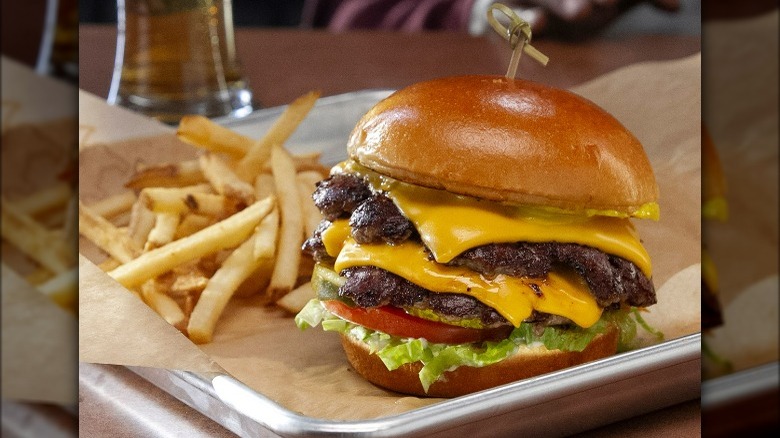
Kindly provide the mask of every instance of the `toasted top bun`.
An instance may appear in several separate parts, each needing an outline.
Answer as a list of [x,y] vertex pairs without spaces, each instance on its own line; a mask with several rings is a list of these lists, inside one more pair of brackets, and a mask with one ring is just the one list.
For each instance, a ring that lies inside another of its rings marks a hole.
[[567,91],[523,80],[513,80],[498,76],[463,76],[438,79],[413,85],[397,92],[380,102],[358,122],[348,141],[348,155],[364,166],[391,177],[410,183],[491,200],[520,204],[541,205],[569,209],[608,209],[631,213],[644,204],[657,201],[658,191],[651,166],[641,144],[620,122],[589,100]]
[[397,392],[419,396],[440,397],[454,397],[467,394],[570,367],[614,355],[617,349],[619,331],[614,327],[605,333],[596,336],[582,352],[549,350],[543,346],[523,347],[513,356],[495,364],[479,368],[463,366],[447,372],[425,392],[420,381],[419,374],[423,364],[417,362],[404,365],[390,372],[380,358],[371,352],[366,344],[347,335],[341,335],[342,345],[349,362],[358,373],[374,384]]

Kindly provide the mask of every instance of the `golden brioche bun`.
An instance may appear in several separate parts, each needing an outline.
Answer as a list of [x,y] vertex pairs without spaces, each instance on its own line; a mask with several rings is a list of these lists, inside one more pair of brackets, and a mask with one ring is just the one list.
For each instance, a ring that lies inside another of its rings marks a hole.
[[442,378],[431,385],[427,393],[424,391],[418,374],[423,366],[420,362],[406,364],[393,371],[389,371],[377,354],[372,354],[366,344],[347,335],[341,334],[342,344],[349,362],[358,373],[374,384],[387,389],[406,394],[434,397],[456,397],[577,365],[616,354],[619,330],[613,326],[608,332],[596,336],[582,352],[550,350],[542,346],[529,348],[524,346],[513,356],[495,364],[479,368],[463,366],[445,373]]
[[397,92],[380,102],[361,119],[351,134],[348,144],[348,154],[361,164],[378,172],[406,182],[486,199],[520,204],[541,205],[569,209],[608,209],[631,213],[642,205],[657,200],[658,190],[650,163],[639,141],[612,116],[590,101],[573,93],[532,82],[496,76],[463,76],[438,79],[413,85]]

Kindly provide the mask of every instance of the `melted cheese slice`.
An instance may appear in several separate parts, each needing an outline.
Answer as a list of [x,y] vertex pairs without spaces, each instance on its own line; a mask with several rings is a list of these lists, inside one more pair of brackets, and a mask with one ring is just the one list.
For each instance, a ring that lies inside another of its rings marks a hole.
[[596,248],[608,254],[616,255],[632,262],[649,278],[653,274],[649,255],[641,243],[635,228],[628,218],[596,215],[566,213],[525,206],[515,206],[457,195],[444,191],[407,184],[379,174],[353,163],[344,162],[335,171],[347,170],[365,176],[375,191],[384,191],[394,202],[405,216],[413,222],[423,241],[439,263],[447,263],[466,250],[490,243],[541,242],[575,243]]
[[[373,244],[365,245],[359,244],[347,237],[340,249],[334,268],[337,273],[346,268],[358,266],[373,266],[386,270],[422,287],[435,292],[445,292],[469,295],[495,309],[515,326],[519,326],[522,321],[530,316],[533,310],[567,317],[581,327],[591,327],[600,317],[602,312],[582,278],[574,272],[552,272],[544,279],[535,279],[502,275],[489,279],[464,267],[446,266],[429,260],[422,245],[408,241],[398,245]],[[334,243],[339,230],[335,230],[326,241],[326,249],[331,253],[327,241]],[[335,227],[342,228],[344,221],[337,221],[342,223]]]
[[348,220],[344,219],[345,220],[336,220],[322,232],[322,239],[327,253],[332,257],[336,258],[341,251],[346,240],[350,237],[351,229]]

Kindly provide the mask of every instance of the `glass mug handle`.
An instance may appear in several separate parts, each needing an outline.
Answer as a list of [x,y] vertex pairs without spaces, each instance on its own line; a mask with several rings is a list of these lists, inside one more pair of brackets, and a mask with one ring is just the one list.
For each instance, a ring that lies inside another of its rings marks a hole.
[[123,106],[174,125],[186,114],[198,114],[210,117],[242,117],[252,112],[252,93],[240,70],[233,37],[232,0],[117,0],[117,48],[111,85],[108,98],[109,103]]

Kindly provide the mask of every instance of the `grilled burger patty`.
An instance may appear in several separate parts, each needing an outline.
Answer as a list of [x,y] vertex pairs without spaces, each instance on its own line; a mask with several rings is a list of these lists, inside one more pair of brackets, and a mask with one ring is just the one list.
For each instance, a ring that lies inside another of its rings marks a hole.
[[[494,276],[500,274],[538,278],[544,277],[555,265],[563,265],[574,269],[584,278],[600,306],[606,308],[623,304],[640,307],[655,304],[656,300],[653,284],[632,262],[603,252],[595,248],[571,243],[545,242],[541,243],[517,242],[485,245],[468,250],[453,259],[449,264],[463,266],[487,276]],[[333,263],[333,259],[325,250],[321,234],[333,220],[349,218],[353,236],[358,243],[384,242],[394,244],[410,239],[419,240],[419,235],[413,225],[386,195],[373,192],[362,178],[352,174],[336,174],[318,184],[313,198],[325,219],[312,237],[303,246],[318,262]],[[440,314],[460,318],[479,318],[487,327],[509,323],[490,307],[469,296],[431,292],[386,271],[373,267],[359,267],[345,270],[346,284],[340,288],[339,294],[350,298],[363,308],[389,304],[400,307],[419,307],[433,310]],[[536,313],[530,318],[538,322],[556,324],[569,322],[564,318]]]

